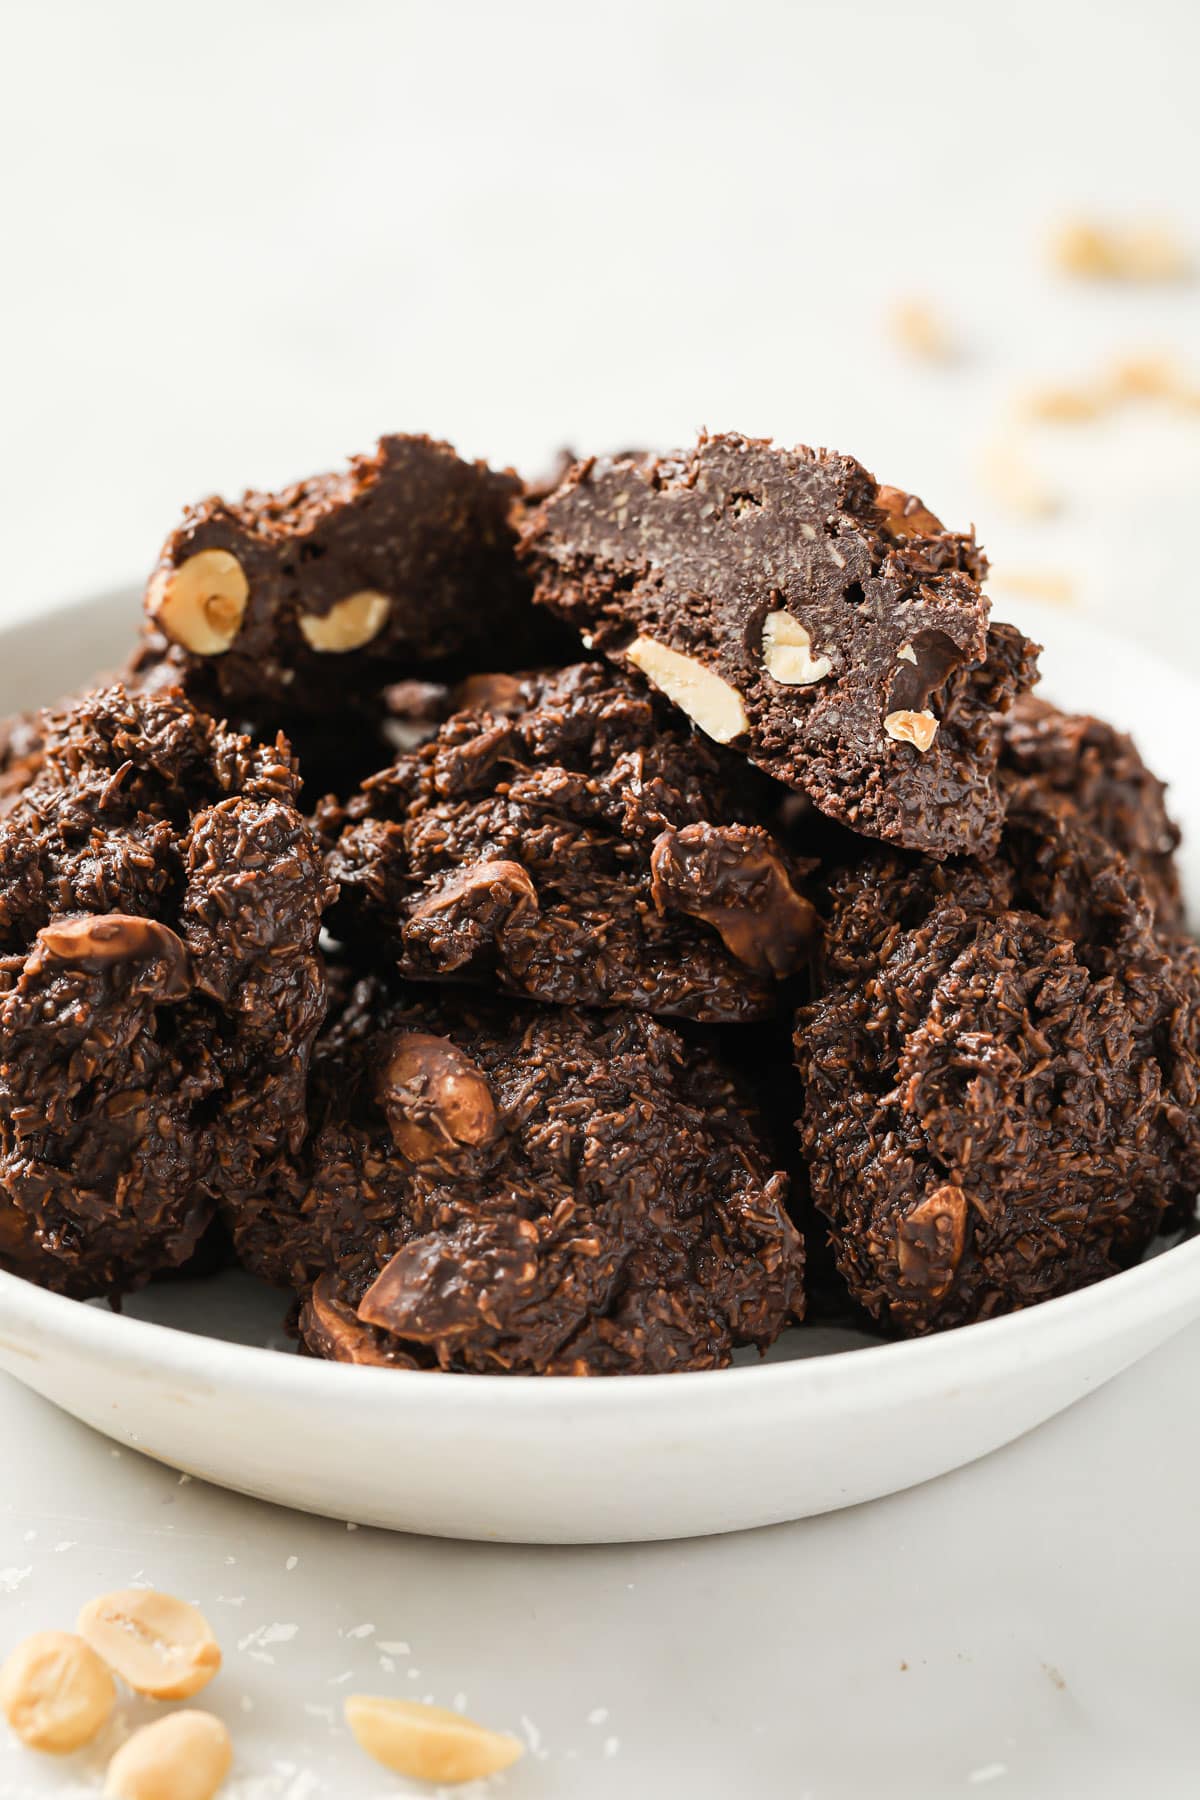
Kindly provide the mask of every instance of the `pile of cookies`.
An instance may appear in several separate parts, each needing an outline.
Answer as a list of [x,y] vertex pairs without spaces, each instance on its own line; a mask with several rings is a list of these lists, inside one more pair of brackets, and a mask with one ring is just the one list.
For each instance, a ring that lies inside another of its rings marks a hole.
[[113,1297],[170,1272],[240,1264],[287,1290],[310,1354],[404,1369],[595,1375],[711,1368],[832,1307],[906,1335],[967,1323],[1099,1280],[1190,1216],[1200,1176],[1200,957],[1184,932],[1164,790],[1123,735],[1035,699],[1036,646],[989,616],[982,551],[850,458],[725,435],[675,455],[584,459],[535,487],[423,437],[390,437],[343,473],[192,509],[168,539],[148,585],[144,631],[122,677],[8,729],[0,811],[0,1266],[69,1294]]

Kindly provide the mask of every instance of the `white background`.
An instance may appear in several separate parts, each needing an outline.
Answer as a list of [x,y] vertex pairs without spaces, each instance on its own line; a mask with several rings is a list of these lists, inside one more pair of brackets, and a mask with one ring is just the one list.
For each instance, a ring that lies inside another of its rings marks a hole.
[[[589,448],[685,442],[703,423],[850,449],[886,480],[918,490],[948,521],[976,520],[1001,569],[1066,574],[1087,604],[1172,650],[1190,606],[1170,591],[1187,577],[1187,509],[1200,487],[1200,415],[1171,425],[1138,413],[1096,429],[1040,429],[1021,448],[1066,503],[1058,519],[1034,528],[991,497],[978,469],[1028,382],[1085,376],[1116,352],[1174,349],[1200,373],[1200,289],[1112,292],[1064,283],[1047,268],[1043,244],[1058,220],[1084,214],[1173,223],[1200,254],[1195,6],[1169,0],[713,5],[711,1],[428,5],[220,0],[202,6],[6,0],[3,26],[0,506],[5,520],[2,606],[22,609],[144,573],[184,500],[305,475],[371,443],[382,429],[429,429],[473,453],[536,470],[564,440]],[[934,302],[965,349],[960,369],[932,372],[897,355],[884,326],[891,307],[909,294]]]
[[[997,599],[1019,616],[1012,578],[1068,583],[1076,606],[1200,670],[1192,545],[1200,481],[1200,419],[1137,409],[1095,426],[1030,428],[1012,423],[1027,386],[1088,376],[1118,354],[1169,350],[1200,380],[1200,288],[1104,291],[1065,282],[1047,264],[1045,237],[1063,217],[1163,218],[1200,254],[1196,75],[1200,12],[1191,4],[661,4],[533,5],[20,3],[0,4],[0,618],[142,575],[184,500],[313,472],[392,429],[429,429],[471,452],[536,471],[556,447],[685,442],[703,423],[846,448],[956,524],[974,518],[997,563]],[[15,1390],[0,1389],[0,1635],[63,1622],[96,1587],[145,1575],[209,1602],[229,1643],[273,1621],[303,1625],[261,1661],[234,1650],[227,1710],[240,1715],[247,1795],[373,1797],[386,1791],[303,1704],[336,1704],[338,1674],[387,1685],[370,1640],[338,1637],[363,1622],[413,1645],[411,1692],[540,1726],[550,1759],[526,1763],[507,1793],[853,1800],[858,1794],[1191,1795],[1200,1769],[1192,1724],[1198,1681],[1195,1402],[1200,1336],[1195,1331],[1062,1421],[973,1471],[855,1515],[705,1545],[581,1553],[436,1548],[297,1519],[196,1488],[110,1449]],[[936,306],[964,352],[953,368],[927,368],[897,350],[886,319],[908,295]],[[1061,510],[1034,522],[992,492],[982,470],[996,441],[1014,442]],[[29,1760],[0,1748],[0,1797],[24,1794]]]

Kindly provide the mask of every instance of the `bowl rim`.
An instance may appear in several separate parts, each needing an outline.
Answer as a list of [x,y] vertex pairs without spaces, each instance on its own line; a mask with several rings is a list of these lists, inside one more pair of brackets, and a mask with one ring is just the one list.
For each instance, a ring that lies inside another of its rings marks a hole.
[[665,1393],[710,1405],[719,1393],[784,1387],[813,1400],[835,1397],[839,1403],[888,1379],[910,1387],[913,1376],[944,1380],[949,1360],[958,1379],[1047,1352],[1054,1341],[1089,1337],[1098,1318],[1114,1332],[1152,1311],[1158,1319],[1200,1303],[1200,1234],[1087,1287],[1011,1313],[918,1338],[891,1340],[814,1356],[714,1370],[583,1378],[567,1375],[518,1377],[497,1373],[450,1374],[335,1363],[238,1343],[124,1315],[39,1288],[18,1276],[0,1270],[0,1350],[40,1361],[37,1349],[13,1340],[12,1332],[24,1328],[78,1354],[129,1364],[150,1363],[157,1374],[209,1379],[268,1390],[282,1398],[317,1392],[323,1396],[369,1394],[374,1405],[388,1392],[404,1403],[463,1406],[472,1394],[487,1395],[487,1408],[536,1409],[570,1394],[572,1408],[595,1411],[658,1404]]

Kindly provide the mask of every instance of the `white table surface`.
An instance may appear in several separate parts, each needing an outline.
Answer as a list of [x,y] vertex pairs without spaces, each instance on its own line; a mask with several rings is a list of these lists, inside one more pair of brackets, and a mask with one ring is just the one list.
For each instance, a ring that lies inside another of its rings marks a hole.
[[[142,1579],[203,1602],[227,1651],[226,1667],[203,1699],[228,1720],[239,1748],[237,1800],[377,1800],[404,1788],[363,1760],[340,1728],[345,1692],[396,1692],[466,1707],[483,1721],[516,1729],[538,1748],[494,1791],[510,1800],[728,1800],[737,1795],[803,1800],[969,1800],[979,1786],[999,1795],[1171,1800],[1197,1793],[1196,1495],[1200,1469],[1194,1424],[1200,1329],[1194,1329],[1063,1416],[984,1462],[903,1495],[840,1514],[740,1535],[673,1544],[569,1550],[458,1544],[379,1533],[291,1514],[188,1481],[92,1434],[15,1387],[4,1390],[7,1485],[0,1507],[0,1612],[6,1636],[62,1622],[96,1591]],[[8,1800],[61,1793],[62,1773],[9,1746],[0,1750],[0,1793]]]
[[[0,621],[139,575],[185,498],[309,473],[391,429],[430,429],[471,452],[537,469],[556,445],[683,442],[703,423],[846,447],[956,522],[974,517],[1002,577],[1068,577],[1076,606],[1200,670],[1190,539],[1200,490],[1200,419],[1138,410],[1089,428],[1020,430],[1019,450],[1064,504],[1052,519],[1031,521],[992,495],[980,468],[1028,383],[1085,376],[1123,352],[1173,351],[1200,374],[1200,289],[1092,291],[1056,279],[1041,254],[1046,230],[1076,213],[1165,218],[1200,250],[1195,83],[1200,14],[1191,4],[747,4],[469,5],[65,2],[1,1]],[[190,1484],[87,1433],[10,1384],[0,1386],[0,1639],[71,1619],[85,1597],[138,1577],[203,1600],[221,1629],[228,1667],[210,1696],[236,1727],[241,1800],[369,1800],[397,1790],[336,1732],[344,1690],[400,1687],[525,1731],[539,1747],[497,1792],[525,1796],[857,1800],[858,1795],[1185,1796],[1200,1786],[1196,1392],[1200,1331],[1192,1331],[1071,1413],[980,1466],[854,1513],[719,1541],[613,1550],[537,1551],[419,1542],[302,1518]],[[933,300],[965,350],[953,369],[927,369],[898,353],[884,319],[904,295]],[[0,1743],[0,1798],[62,1792],[67,1777]]]

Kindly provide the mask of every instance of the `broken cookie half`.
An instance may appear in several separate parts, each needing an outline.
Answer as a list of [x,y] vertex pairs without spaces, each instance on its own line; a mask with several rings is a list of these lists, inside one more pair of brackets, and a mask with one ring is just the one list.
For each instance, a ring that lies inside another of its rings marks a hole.
[[492,666],[512,666],[571,647],[570,636],[530,606],[529,582],[517,565],[510,511],[523,490],[515,474],[460,459],[449,445],[420,435],[384,437],[373,454],[354,458],[345,472],[317,476],[273,493],[247,492],[238,503],[210,497],[191,509],[168,539],[146,590],[146,609],[154,653],[167,659],[190,693],[242,709],[248,717],[327,714],[360,699],[378,697],[387,683],[470,652]]
[[996,771],[1000,743],[995,719],[1034,678],[1035,650],[1013,627],[989,624],[989,603],[978,586],[987,566],[971,536],[951,533],[913,496],[879,484],[851,457],[729,435],[702,438],[694,450],[663,458],[592,459],[579,463],[527,519],[520,548],[542,602],[620,666],[635,668],[709,737],[733,747],[851,829],[939,856],[986,851],[997,840],[1004,812]]

